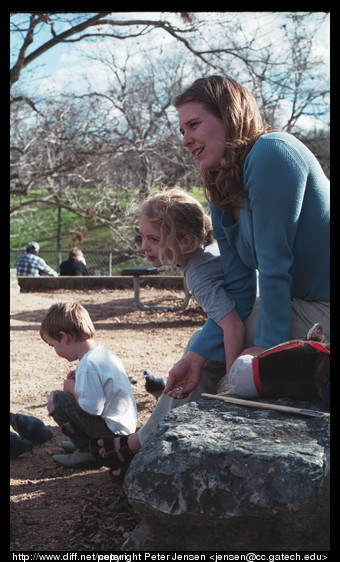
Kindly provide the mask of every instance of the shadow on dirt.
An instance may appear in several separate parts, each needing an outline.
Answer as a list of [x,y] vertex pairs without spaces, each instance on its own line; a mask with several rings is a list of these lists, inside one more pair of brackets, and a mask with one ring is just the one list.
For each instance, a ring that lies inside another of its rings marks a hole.
[[[65,438],[59,428],[50,427],[55,437],[50,441],[33,447],[33,451],[11,460],[11,468],[16,470],[16,484],[11,486],[10,518],[11,528],[11,550],[21,550],[21,544],[29,545],[29,550],[66,550],[102,550],[119,551],[123,543],[139,522],[139,518],[127,500],[122,488],[113,483],[108,469],[104,467],[91,470],[79,469],[66,469],[53,462],[52,454],[61,452],[59,443]],[[50,538],[47,545],[44,536],[53,536],[52,543]],[[71,490],[73,501],[69,502]]]
[[[160,328],[168,328],[177,327],[179,322],[184,327],[195,327],[199,324],[202,325],[206,318],[202,310],[196,305],[189,308],[183,311],[142,311],[138,309],[133,299],[124,299],[112,300],[104,304],[91,304],[83,303],[89,313],[96,329],[109,329],[116,330],[148,328],[154,328],[156,324]],[[42,321],[48,309],[37,309],[12,314],[11,319],[15,321],[20,321],[24,324],[10,326],[11,331],[18,331],[39,330]],[[164,300],[160,299],[158,301],[153,299],[152,304],[164,303]],[[112,323],[101,323],[112,319]],[[131,321],[129,318],[129,313],[133,313]],[[165,304],[172,304],[168,302]]]

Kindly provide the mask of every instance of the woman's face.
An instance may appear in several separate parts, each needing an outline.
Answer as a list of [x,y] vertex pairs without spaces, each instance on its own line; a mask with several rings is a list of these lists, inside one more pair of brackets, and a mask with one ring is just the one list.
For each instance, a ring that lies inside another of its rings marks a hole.
[[204,104],[195,101],[186,103],[179,107],[178,112],[180,132],[183,136],[183,146],[189,150],[194,155],[202,169],[207,170],[217,170],[224,154],[226,135],[226,128],[223,122],[211,113]]

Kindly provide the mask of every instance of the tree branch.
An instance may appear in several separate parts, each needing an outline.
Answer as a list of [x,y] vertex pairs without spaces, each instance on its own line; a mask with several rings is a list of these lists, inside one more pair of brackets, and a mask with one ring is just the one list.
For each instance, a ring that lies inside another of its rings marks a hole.
[[81,31],[91,25],[95,25],[98,21],[111,12],[101,12],[101,13],[63,32],[58,35],[54,34],[53,38],[42,45],[32,53],[26,57],[26,52],[28,47],[33,41],[33,33],[34,29],[39,22],[43,21],[47,22],[48,14],[35,17],[33,14],[30,19],[30,26],[23,45],[20,51],[17,62],[10,71],[10,87],[19,79],[20,71],[38,57],[57,44],[64,41],[69,37]]

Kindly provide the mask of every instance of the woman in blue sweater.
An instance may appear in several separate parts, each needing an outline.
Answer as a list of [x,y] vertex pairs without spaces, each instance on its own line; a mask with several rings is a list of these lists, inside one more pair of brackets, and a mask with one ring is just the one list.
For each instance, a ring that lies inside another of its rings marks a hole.
[[[330,273],[329,182],[317,160],[305,145],[288,133],[270,132],[265,128],[256,102],[252,95],[236,81],[227,77],[212,76],[197,80],[175,100],[184,145],[197,160],[200,167],[206,195],[211,207],[214,235],[219,244],[224,270],[226,289],[236,302],[236,308],[246,327],[247,347],[243,353],[255,356],[266,349],[294,338],[304,338],[313,323],[321,322],[329,342],[329,277]],[[171,370],[165,392],[176,398],[184,398],[197,386],[205,360],[224,361],[223,340],[219,327],[209,319],[200,334],[194,341],[185,355]],[[254,308],[256,292],[256,270],[259,278],[260,304]]]
[[[184,145],[198,161],[207,198],[210,202],[214,235],[218,242],[223,265],[226,290],[236,303],[236,310],[245,324],[246,348],[241,355],[256,356],[269,348],[291,339],[304,339],[314,323],[322,323],[326,338],[329,342],[329,241],[329,183],[316,158],[302,143],[288,133],[269,132],[264,125],[254,97],[237,82],[227,77],[211,76],[196,81],[175,100]],[[225,356],[222,330],[210,317],[197,337],[193,338],[181,360],[170,371],[167,385],[147,423],[136,433],[129,436],[127,444],[128,456],[119,447],[119,439],[111,440],[112,468],[125,467],[147,439],[150,433],[170,409],[195,399],[225,373]],[[256,305],[256,272],[258,272],[260,304]],[[100,440],[98,444],[104,457],[108,453],[107,444]]]

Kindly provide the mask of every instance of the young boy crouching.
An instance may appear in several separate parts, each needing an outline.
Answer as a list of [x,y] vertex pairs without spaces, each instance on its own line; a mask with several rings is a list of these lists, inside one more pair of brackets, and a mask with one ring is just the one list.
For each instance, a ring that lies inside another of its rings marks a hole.
[[57,355],[71,362],[79,360],[77,367],[68,373],[63,386],[63,391],[55,390],[49,396],[47,406],[49,413],[72,442],[66,441],[62,445],[69,454],[54,455],[53,459],[59,464],[68,467],[75,467],[95,462],[89,450],[89,441],[94,438],[99,438],[104,435],[127,435],[135,431],[137,422],[137,408],[133,392],[122,362],[116,355],[94,340],[95,329],[89,315],[84,307],[75,302],[60,302],[51,306],[41,324],[40,335],[47,344],[53,347]]

